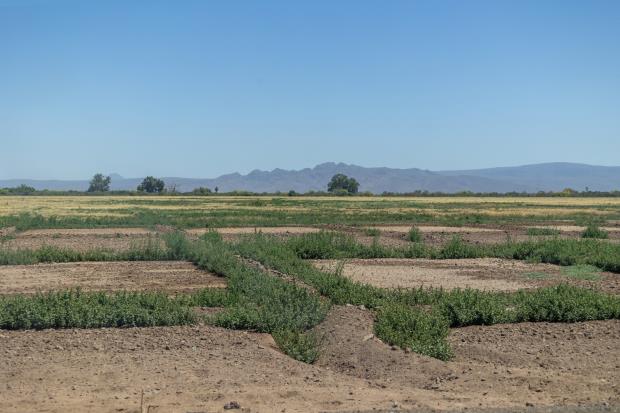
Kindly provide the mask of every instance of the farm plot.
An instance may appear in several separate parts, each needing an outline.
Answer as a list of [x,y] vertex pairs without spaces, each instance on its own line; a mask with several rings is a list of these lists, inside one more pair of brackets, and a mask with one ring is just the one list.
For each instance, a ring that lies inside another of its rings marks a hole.
[[[423,242],[429,245],[441,246],[456,236],[471,244],[500,244],[508,241],[515,242],[522,242],[534,239],[556,238],[569,239],[579,239],[587,227],[581,226],[560,224],[554,225],[542,225],[538,224],[520,225],[504,224],[506,225],[483,226],[459,226],[455,227],[423,225],[415,226],[419,232]],[[408,234],[413,226],[385,225],[348,229],[348,232],[354,235],[361,243],[370,244],[376,237],[368,237],[369,233],[373,232],[381,245],[394,246],[402,245],[408,241]],[[620,242],[620,227],[614,226],[605,226],[600,229],[606,233],[610,242]]]
[[115,291],[119,290],[136,291],[161,291],[170,293],[189,292],[204,288],[222,288],[226,286],[225,279],[196,268],[193,264],[181,261],[146,261],[128,262],[84,262],[26,265],[0,266],[0,294],[32,294],[38,292],[44,292],[78,288],[84,291]]
[[61,412],[86,409],[93,412],[126,411],[176,412],[199,411],[223,411],[223,406],[235,400],[245,411],[336,412],[356,410],[465,409],[509,408],[514,411],[557,405],[615,404],[620,402],[617,384],[620,380],[620,354],[615,350],[620,340],[620,325],[617,320],[558,325],[545,323],[470,327],[453,330],[449,338],[455,349],[454,361],[445,362],[390,347],[373,336],[373,317],[369,311],[350,306],[336,307],[317,329],[323,334],[322,355],[314,365],[298,362],[281,353],[269,335],[228,330],[204,325],[192,326],[121,329],[21,331],[0,331],[0,354],[4,355],[0,381],[4,390],[0,402],[0,411],[36,411],[45,406],[46,411]]
[[521,261],[493,258],[432,260],[428,259],[384,259],[355,259],[343,261],[335,260],[312,260],[313,265],[319,269],[333,272],[342,263],[342,275],[354,281],[382,288],[441,288],[447,290],[468,288],[486,291],[513,291],[536,288],[562,283],[566,283],[598,289],[611,293],[620,294],[620,277],[614,274],[599,271],[588,266],[564,267],[548,264],[528,263]]
[[[296,254],[321,245],[308,238],[305,246],[279,234],[242,237],[230,243],[211,233],[197,241],[198,232],[187,238],[180,232],[160,235],[169,261],[131,262],[126,261],[0,266],[0,299],[20,294],[27,303],[30,293],[79,287],[87,291],[162,291],[160,297],[115,298],[100,305],[106,319],[84,320],[94,326],[151,327],[26,330],[18,331],[0,330],[0,353],[2,357],[0,411],[141,411],[160,412],[223,411],[224,406],[240,406],[242,411],[282,411],[293,412],[386,410],[520,408],[584,404],[619,404],[620,326],[614,303],[596,292],[574,289],[551,289],[537,296],[534,288],[571,278],[557,266],[499,259],[353,259],[344,264],[344,278],[329,273],[338,262],[333,260],[306,261]],[[599,289],[608,282],[605,274],[581,267],[572,274],[576,282]],[[518,322],[512,309],[518,308],[519,320],[605,320],[562,324]],[[540,313],[535,309],[567,298],[574,301],[556,312]],[[385,287],[420,287],[441,287],[445,290],[393,291]],[[63,307],[53,300],[41,302],[63,318]],[[84,310],[77,296],[66,301],[77,314]],[[194,308],[219,308],[204,319]],[[449,291],[457,286],[487,291]],[[340,247],[364,253],[345,242]],[[343,251],[317,248],[316,253]],[[8,307],[7,315],[21,319]],[[451,319],[433,318],[440,312]],[[164,317],[172,309],[176,318]],[[441,322],[439,329],[428,323]]]
[[29,230],[21,232],[16,231],[8,234],[4,243],[6,248],[17,249],[35,249],[47,246],[70,249],[80,251],[86,251],[96,249],[102,249],[120,251],[127,251],[137,244],[149,242],[159,242],[157,236],[159,232],[143,228],[96,228],[94,229],[47,229]]

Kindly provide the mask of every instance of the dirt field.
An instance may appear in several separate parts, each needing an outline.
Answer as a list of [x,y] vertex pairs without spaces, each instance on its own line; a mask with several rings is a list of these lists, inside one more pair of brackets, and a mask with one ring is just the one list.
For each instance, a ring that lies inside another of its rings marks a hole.
[[[606,406],[620,406],[620,319],[569,324],[531,323],[489,326],[474,326],[451,330],[449,341],[456,357],[448,363],[390,346],[373,335],[373,312],[351,305],[333,306],[325,321],[313,329],[320,338],[320,356],[314,364],[305,364],[281,353],[270,335],[200,325],[177,327],[24,331],[0,330],[0,412],[67,411],[110,412],[223,412],[225,405],[236,401],[243,412],[313,412],[438,410],[443,411],[479,411],[502,409],[526,411],[545,406],[585,406],[595,412]],[[386,259],[366,260],[347,260],[343,274],[354,280],[386,288],[405,287],[477,288],[482,290],[511,291],[565,282],[620,294],[620,275],[604,273],[595,281],[568,278],[558,266],[497,259],[428,260]],[[92,291],[154,290],[178,293],[209,287],[226,287],[226,280],[181,261],[157,262],[89,262],[19,266],[0,266],[0,295],[75,288]],[[118,250],[129,248],[134,243],[154,239],[165,229],[110,228],[94,230],[41,230],[3,234],[11,238],[4,242],[12,247],[29,248],[50,245],[79,249],[104,248]],[[420,226],[426,243],[443,243],[457,233],[470,242],[503,242],[508,235],[528,238],[523,227],[499,228]],[[381,226],[381,241],[393,245],[408,245],[404,237],[410,226]],[[316,227],[263,227],[260,232],[284,236],[320,231]],[[226,240],[256,231],[254,227],[219,229]],[[345,227],[341,229],[371,243],[373,237],[365,236],[360,228]],[[321,269],[334,269],[335,260],[318,260],[313,263]],[[207,230],[187,230],[194,237]]]
[[[467,242],[475,244],[495,244],[507,242],[508,240],[518,242],[555,237],[576,239],[581,237],[581,233],[585,230],[585,227],[564,225],[533,225],[505,225],[493,227],[475,227],[471,226],[455,227],[421,225],[417,226],[421,233],[424,242],[431,245],[443,245],[457,235]],[[412,226],[384,225],[357,228],[352,226],[341,229],[353,235],[361,242],[368,244],[372,243],[375,238],[365,235],[364,228],[374,228],[381,231],[378,239],[381,244],[388,246],[404,246],[410,242],[405,238]],[[532,236],[527,233],[527,228],[547,228],[561,231],[557,236]],[[609,226],[601,228],[609,233],[609,242],[620,242],[620,227]]]
[[0,266],[0,294],[32,293],[73,288],[79,288],[86,291],[104,291],[123,290],[140,291],[147,290],[173,292],[182,292],[211,287],[226,287],[225,279],[198,269],[191,263],[175,261],[164,261],[162,262],[84,262],[28,265]]
[[157,231],[153,231],[142,228],[102,228],[98,229],[65,229],[31,230],[20,232],[15,232],[11,234],[11,238],[4,242],[5,246],[12,249],[36,249],[45,246],[50,246],[85,251],[95,249],[103,249],[121,251],[130,249],[133,246],[142,244],[157,239]]
[[[515,291],[521,289],[542,287],[562,282],[595,288],[620,295],[620,278],[615,274],[601,272],[599,280],[591,281],[572,278],[563,275],[560,267],[549,264],[532,264],[519,261],[490,258],[437,260],[417,259],[363,259],[345,260],[342,274],[356,281],[384,288],[407,288],[430,287],[449,289],[460,288],[470,288],[493,291]],[[333,260],[312,260],[313,264],[320,269],[333,271],[339,261]]]
[[558,404],[620,403],[620,354],[617,350],[620,340],[620,321],[567,324],[524,324],[454,329],[450,338],[456,353],[455,361],[444,362],[389,347],[372,336],[372,316],[367,311],[348,306],[334,308],[324,323],[316,328],[324,334],[323,355],[314,366],[298,362],[280,353],[269,335],[226,330],[207,326],[123,329],[0,332],[0,352],[2,356],[0,412],[41,411],[139,412],[143,392],[143,411],[157,412],[224,411],[225,404],[235,400],[245,412],[305,412],[386,409],[398,410],[427,407],[444,410],[470,408],[540,406]]

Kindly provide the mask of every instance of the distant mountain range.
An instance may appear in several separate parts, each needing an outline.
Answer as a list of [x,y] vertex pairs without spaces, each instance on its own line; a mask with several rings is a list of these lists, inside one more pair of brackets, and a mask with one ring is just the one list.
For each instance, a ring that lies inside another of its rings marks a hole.
[[[210,179],[171,177],[162,177],[167,186],[175,185],[178,191],[186,192],[198,187],[219,188],[220,192],[239,190],[258,192],[272,192],[293,190],[298,192],[317,191],[325,191],[328,182],[334,174],[341,173],[355,178],[360,184],[360,191],[369,191],[374,193],[391,192],[412,192],[416,190],[451,193],[463,191],[482,192],[513,192],[562,191],[565,187],[583,191],[586,187],[594,191],[620,190],[620,167],[600,166],[571,163],[550,163],[471,170],[441,171],[422,170],[417,168],[401,169],[382,167],[368,167],[330,162],[299,170],[289,170],[277,169],[266,171],[255,170],[246,175],[235,173],[224,175]],[[23,184],[39,189],[60,190],[87,190],[89,180],[46,180],[12,179],[0,181],[0,187],[13,187]],[[112,174],[111,190],[134,190],[143,178],[125,178],[116,174]]]

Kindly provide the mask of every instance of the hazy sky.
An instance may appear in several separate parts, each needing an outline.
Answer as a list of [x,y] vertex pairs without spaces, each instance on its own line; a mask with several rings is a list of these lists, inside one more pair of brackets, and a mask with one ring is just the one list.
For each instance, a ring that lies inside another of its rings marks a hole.
[[0,0],[0,178],[86,178],[98,171],[136,177],[144,175],[210,177],[229,172],[276,168],[299,169],[330,160],[369,166],[414,167],[429,169],[458,169],[557,161],[620,165],[620,1],[502,1],[260,1],[128,1]]

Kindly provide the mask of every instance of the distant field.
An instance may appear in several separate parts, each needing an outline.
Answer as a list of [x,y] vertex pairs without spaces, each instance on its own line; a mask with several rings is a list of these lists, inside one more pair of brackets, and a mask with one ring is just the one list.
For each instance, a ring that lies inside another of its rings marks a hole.
[[158,224],[171,225],[185,228],[215,226],[267,226],[333,224],[347,224],[351,225],[403,223],[424,223],[431,222],[452,225],[565,221],[580,224],[592,220],[603,221],[620,219],[620,198],[576,198],[442,197],[318,197],[254,196],[13,196],[0,197],[0,226],[16,226],[23,228],[117,226],[146,226]]

